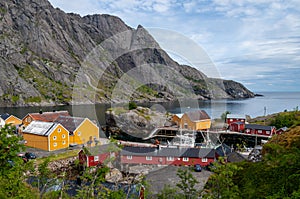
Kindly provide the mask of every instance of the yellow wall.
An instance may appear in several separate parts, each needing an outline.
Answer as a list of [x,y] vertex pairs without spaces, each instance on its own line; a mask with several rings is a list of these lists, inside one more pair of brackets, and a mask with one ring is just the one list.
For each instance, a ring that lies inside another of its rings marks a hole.
[[22,122],[25,127],[29,125],[33,120],[31,116],[30,115],[26,115],[22,120]]
[[180,126],[180,128],[192,130],[202,130],[209,129],[211,125],[211,120],[209,119],[197,121],[195,122],[191,121],[187,114],[184,114],[181,119]]
[[49,145],[49,151],[51,151],[65,148],[69,147],[69,132],[60,124],[56,126],[56,127],[48,137]]
[[29,146],[35,148],[43,149],[44,150],[48,150],[48,138],[46,136],[42,136],[33,134],[23,133],[23,138],[26,142],[26,144],[24,145]]
[[7,124],[11,124],[16,126],[22,124],[22,120],[12,115],[6,119],[5,122]]
[[178,125],[180,124],[181,118],[180,119],[177,115],[173,115],[172,120],[174,122]]
[[[98,126],[88,119],[86,118],[82,123],[73,133],[74,134],[70,136],[70,143],[73,144],[87,144],[88,141],[91,140],[93,141],[91,145],[88,146],[95,146],[95,142],[94,139],[95,137],[98,141],[99,139],[99,130]],[[80,136],[79,134],[80,132]]]

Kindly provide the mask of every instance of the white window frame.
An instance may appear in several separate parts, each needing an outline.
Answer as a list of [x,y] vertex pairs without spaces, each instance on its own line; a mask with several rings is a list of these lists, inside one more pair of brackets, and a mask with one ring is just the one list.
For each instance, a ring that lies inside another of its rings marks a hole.
[[98,163],[99,159],[99,156],[94,156],[94,161],[96,162],[97,161]]
[[167,159],[167,161],[174,161],[174,157],[172,156],[168,156]]
[[62,138],[64,139],[66,137],[65,134],[62,134]]
[[262,130],[258,130],[257,133],[262,134]]
[[270,134],[270,131],[266,131],[266,134]]
[[57,143],[55,141],[53,144],[54,147],[57,147]]
[[188,162],[189,160],[189,158],[187,157],[183,157],[182,160],[184,162]]
[[57,138],[57,136],[53,136],[53,140],[56,140]]
[[202,160],[202,162],[208,162],[208,159],[205,157],[203,157]]
[[64,141],[63,139],[62,144],[65,145],[66,143],[65,139]]
[[81,132],[77,132],[77,135],[80,136],[81,136]]
[[61,128],[58,128],[58,133],[62,132],[61,131]]
[[132,156],[131,155],[127,155],[126,159],[127,158],[129,160],[133,159],[132,158]]
[[153,160],[152,159],[152,156],[146,156],[146,160],[149,161]]

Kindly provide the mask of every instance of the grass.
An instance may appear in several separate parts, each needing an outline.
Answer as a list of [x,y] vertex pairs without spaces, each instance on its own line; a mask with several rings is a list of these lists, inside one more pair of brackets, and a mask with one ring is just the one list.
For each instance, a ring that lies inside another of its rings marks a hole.
[[47,157],[38,158],[36,161],[37,164],[41,164],[42,162],[48,158],[49,158],[50,162],[60,160],[69,158],[77,156],[79,151],[81,150],[79,149],[76,149],[72,150],[68,150],[64,152],[56,154],[53,154]]

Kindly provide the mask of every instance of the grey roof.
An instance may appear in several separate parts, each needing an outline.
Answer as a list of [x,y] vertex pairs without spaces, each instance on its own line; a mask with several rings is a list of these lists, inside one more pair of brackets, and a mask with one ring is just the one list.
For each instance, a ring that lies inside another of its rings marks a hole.
[[147,156],[168,157],[194,157],[198,158],[207,157],[207,158],[211,157],[211,158],[215,157],[215,151],[214,149],[206,148],[170,148],[172,147],[165,148],[161,148],[159,149],[155,147],[138,147],[126,146],[121,150],[121,155],[126,155],[143,156]]
[[108,144],[100,145],[92,147],[86,147],[86,148],[89,153],[88,155],[94,155],[92,156],[102,154],[109,152],[118,151],[121,149],[117,147],[118,146],[112,143],[110,143]]
[[245,124],[245,129],[250,129],[263,130],[270,131],[274,128],[276,127],[272,126],[268,126],[255,124]]
[[6,113],[5,114],[1,114],[0,118],[1,117],[4,121],[5,120],[11,116],[10,114]]
[[23,131],[23,133],[34,134],[43,136],[47,136],[57,127],[58,123],[50,122],[32,121]]
[[186,113],[188,117],[189,117],[191,121],[196,121],[210,119],[209,115],[203,110],[198,110],[189,112]]
[[63,126],[68,130],[71,135],[85,119],[85,118],[78,117],[66,116],[61,116],[61,115],[54,121],[58,123],[59,123]]

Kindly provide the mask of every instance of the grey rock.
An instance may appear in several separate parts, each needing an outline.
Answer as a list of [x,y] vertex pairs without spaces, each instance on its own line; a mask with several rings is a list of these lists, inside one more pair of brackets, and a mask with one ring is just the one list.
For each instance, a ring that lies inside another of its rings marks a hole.
[[[240,84],[233,81],[226,81],[208,78],[201,72],[189,66],[180,65],[169,57],[145,28],[140,25],[135,29],[128,26],[118,17],[105,14],[90,15],[82,17],[77,14],[71,13],[67,14],[51,5],[47,0],[14,0],[10,1],[0,0],[0,91],[0,106],[22,106],[40,104],[74,104],[112,102],[127,102],[129,97],[139,101],[159,101],[172,100],[180,98],[197,98],[201,99],[254,97],[253,93]],[[114,94],[124,92],[123,98]]]

